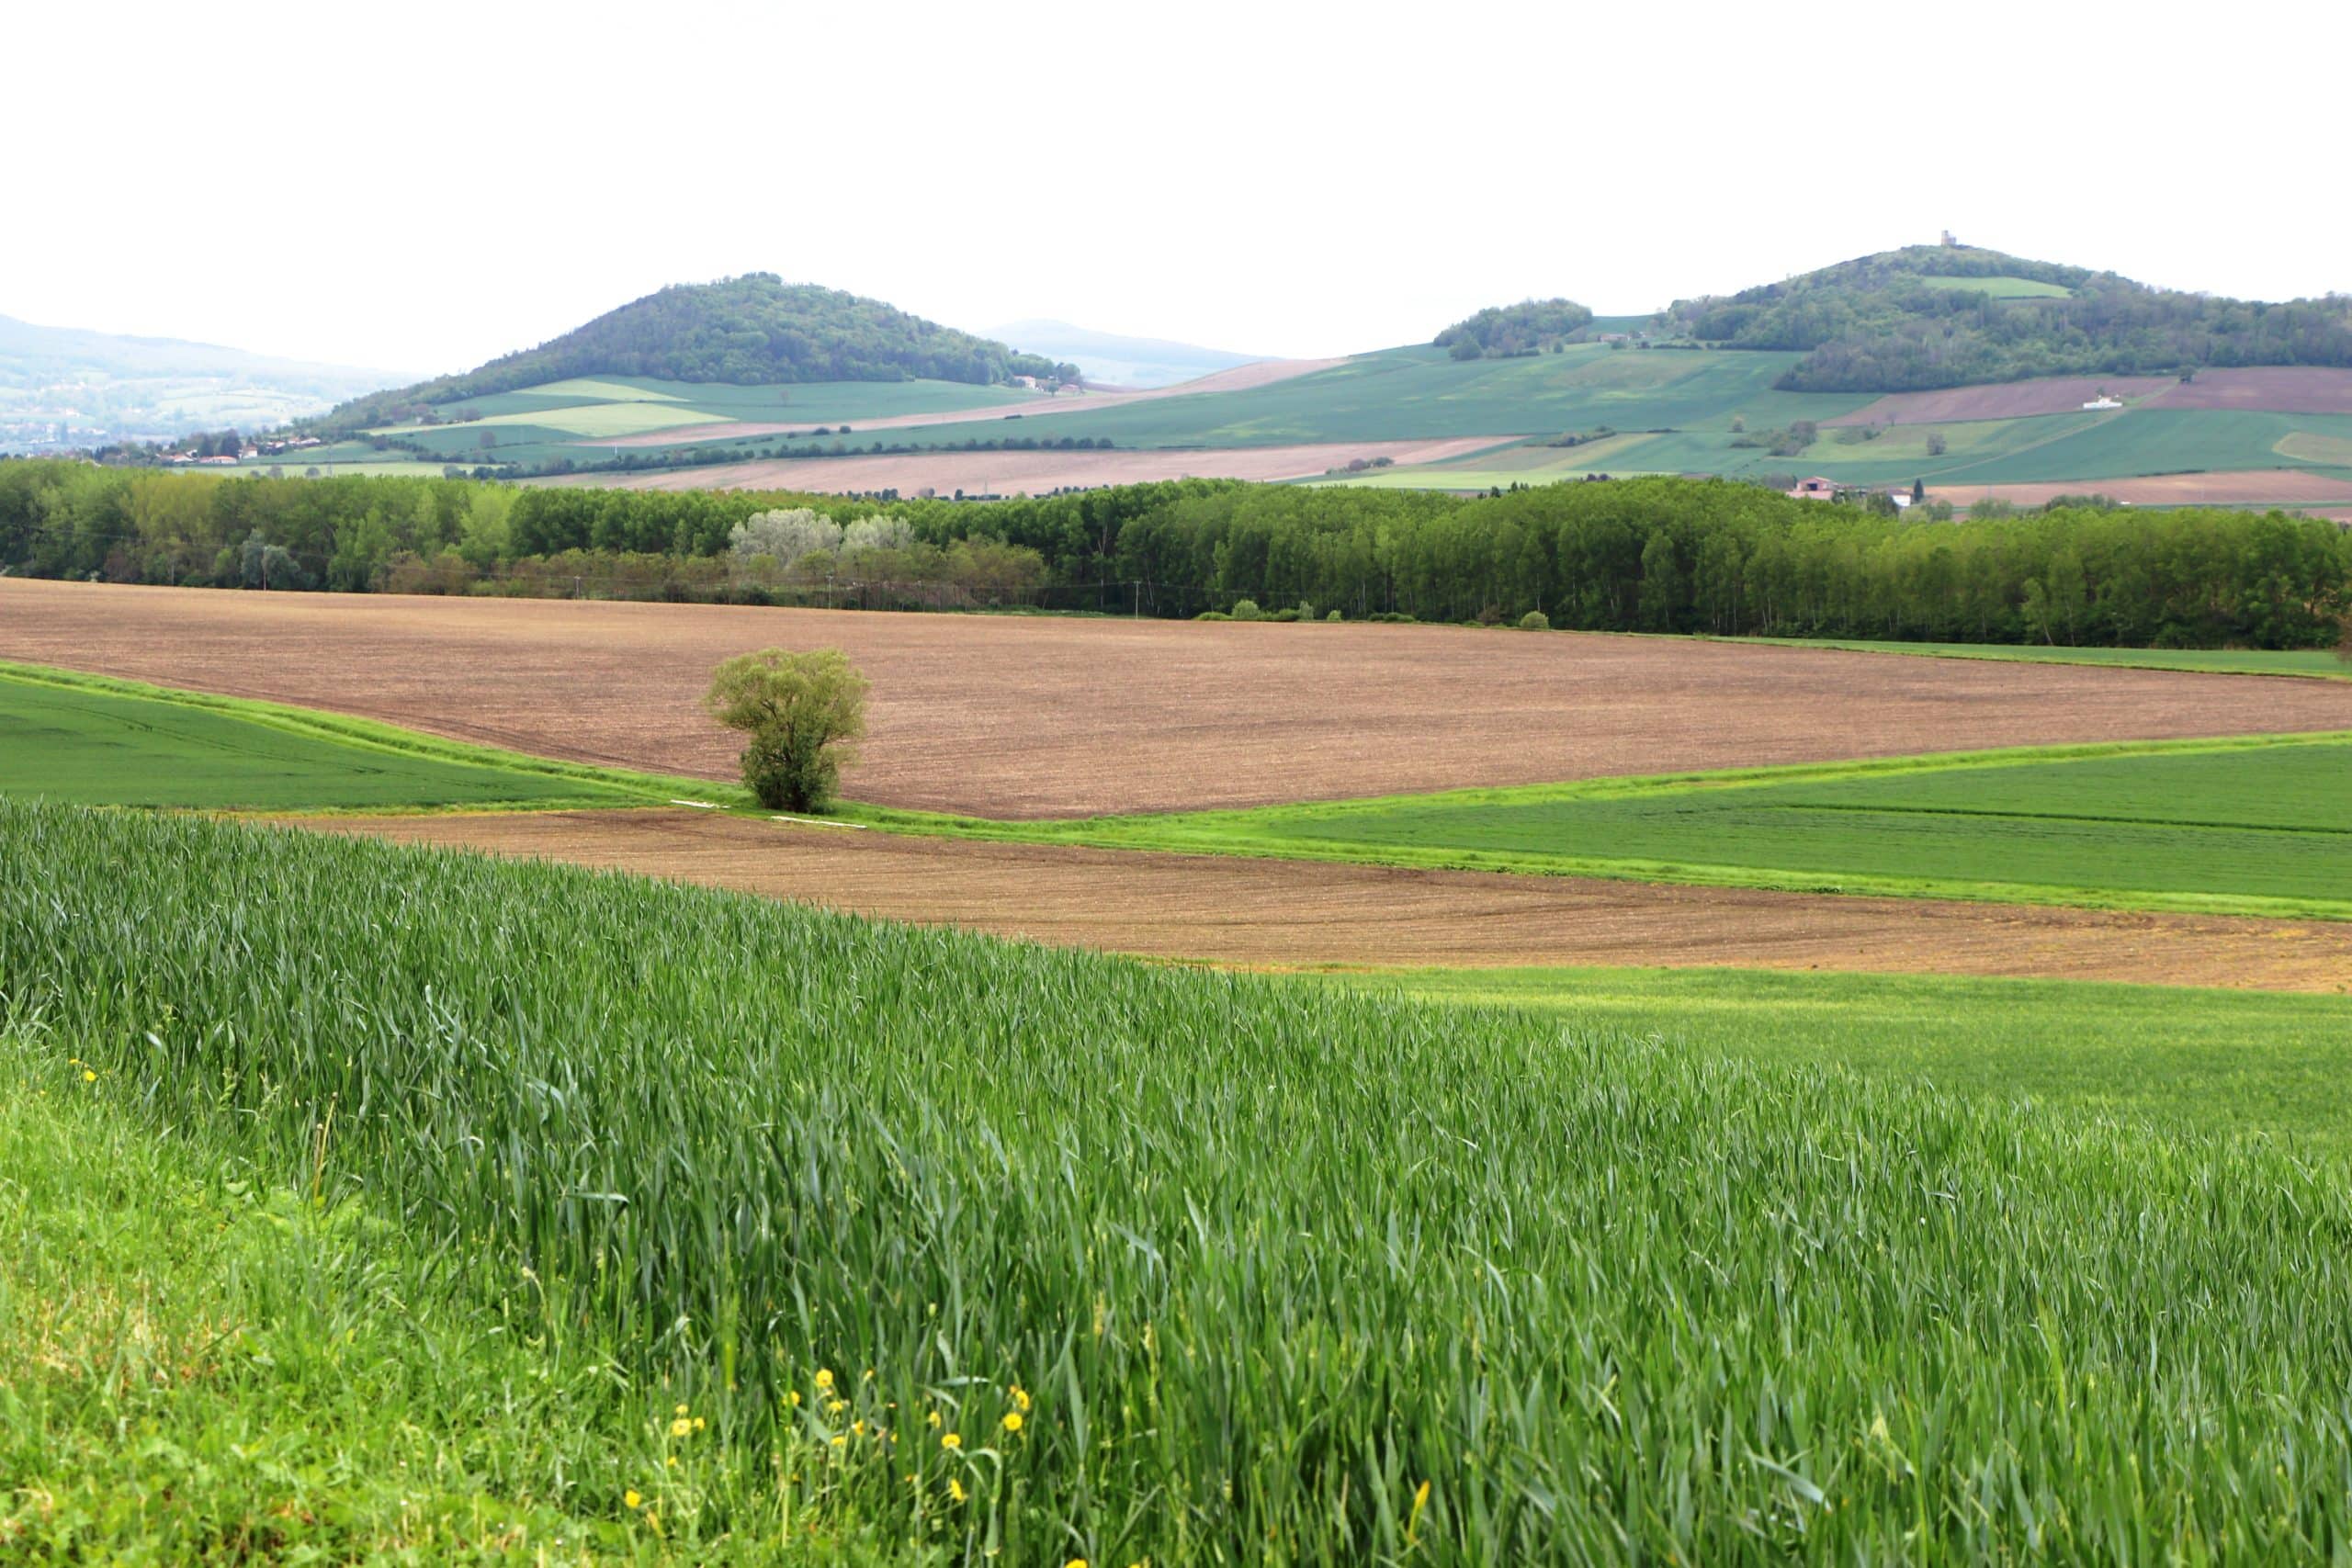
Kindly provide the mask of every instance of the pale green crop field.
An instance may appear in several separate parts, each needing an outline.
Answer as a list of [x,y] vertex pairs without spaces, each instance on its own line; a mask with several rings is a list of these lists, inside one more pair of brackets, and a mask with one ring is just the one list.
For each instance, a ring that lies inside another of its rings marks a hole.
[[2015,276],[1964,276],[1943,275],[1921,276],[1919,282],[1937,288],[1983,293],[1996,299],[2071,298],[2073,291],[2067,287]]

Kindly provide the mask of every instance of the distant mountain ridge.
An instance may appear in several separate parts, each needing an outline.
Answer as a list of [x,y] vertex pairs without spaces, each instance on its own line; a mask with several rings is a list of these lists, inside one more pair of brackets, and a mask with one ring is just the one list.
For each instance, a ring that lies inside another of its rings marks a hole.
[[[170,439],[201,429],[262,429],[318,413],[334,403],[400,379],[394,372],[279,358],[212,344],[37,324],[0,315],[0,450],[36,451],[114,441]],[[56,435],[61,424],[70,433],[64,444]]]
[[1085,381],[1102,385],[1150,389],[1172,385],[1268,357],[1210,348],[1168,340],[1100,332],[1053,320],[1028,320],[995,328],[991,335],[1032,352],[1076,364]]
[[2207,367],[2352,366],[2352,299],[2340,295],[2274,305],[2160,288],[2106,272],[2022,258],[1983,248],[1949,243],[1878,253],[1733,295],[1679,300],[1665,313],[1665,333],[1719,348],[1799,351],[1808,355],[1776,383],[1784,390],[1874,392],[1928,389],[2061,375],[2168,373]]
[[348,429],[386,423],[418,410],[579,377],[632,376],[687,382],[741,384],[934,379],[981,385],[1073,377],[1076,367],[941,325],[874,299],[816,285],[786,283],[775,274],[753,273],[705,284],[672,285],[612,310],[535,348],[510,353],[465,374],[438,378],[336,409],[325,423]]

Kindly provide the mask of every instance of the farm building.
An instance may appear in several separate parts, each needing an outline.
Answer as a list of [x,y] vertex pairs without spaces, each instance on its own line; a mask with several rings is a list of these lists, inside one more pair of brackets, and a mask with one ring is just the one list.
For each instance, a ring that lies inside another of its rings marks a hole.
[[1800,480],[1796,486],[1785,493],[1791,498],[1832,501],[1838,498],[1840,488],[1836,480],[1816,476]]
[[2081,406],[2084,411],[2102,411],[2120,409],[2124,406],[2120,400],[2103,393],[2093,400],[2083,402]]

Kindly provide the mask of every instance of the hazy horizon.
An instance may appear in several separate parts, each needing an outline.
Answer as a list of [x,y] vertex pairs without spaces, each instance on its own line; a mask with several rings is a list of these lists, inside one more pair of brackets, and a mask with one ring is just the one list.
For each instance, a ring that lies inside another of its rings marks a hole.
[[[1341,28],[1261,9],[1188,7],[1180,21],[1042,5],[1018,32],[963,9],[861,16],[728,5],[673,6],[661,32],[626,7],[464,9],[423,5],[386,29],[364,18],[197,34],[142,6],[98,47],[60,14],[13,20],[24,58],[43,62],[0,107],[0,133],[45,175],[41,224],[0,258],[0,313],[37,324],[218,344],[276,357],[435,375],[534,345],[662,286],[761,270],[870,296],[967,331],[1032,319],[1228,351],[1313,357],[1419,341],[1480,306],[1564,293],[1611,315],[1738,288],[1953,231],[1966,243],[2214,293],[2274,300],[2352,288],[2345,220],[2288,153],[2341,139],[2323,97],[2212,81],[2209,59],[2099,16],[1994,5],[1957,36],[1870,7],[1826,6],[1791,38],[1692,12],[1666,53],[1651,24],[1456,6],[1443,29],[1363,12]],[[2233,13],[2249,38],[2289,29],[2322,58],[2352,25],[2261,2]]]

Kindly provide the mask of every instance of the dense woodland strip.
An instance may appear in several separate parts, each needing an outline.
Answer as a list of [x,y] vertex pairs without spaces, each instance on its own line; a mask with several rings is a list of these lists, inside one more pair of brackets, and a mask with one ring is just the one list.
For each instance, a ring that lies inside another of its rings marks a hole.
[[426,478],[264,479],[173,474],[58,462],[0,462],[0,568],[21,575],[230,587],[721,599],[747,603],[1045,606],[1175,616],[1232,609],[1238,601],[1310,615],[1516,621],[1532,612],[1574,628],[2120,646],[2298,648],[2334,643],[2352,608],[2352,536],[2333,524],[2268,513],[2116,511],[2089,505],[1959,522],[1913,521],[1726,481],[1652,479],[1555,486],[1486,498],[1187,480],[1001,502],[880,501],[776,493],[539,489]]

